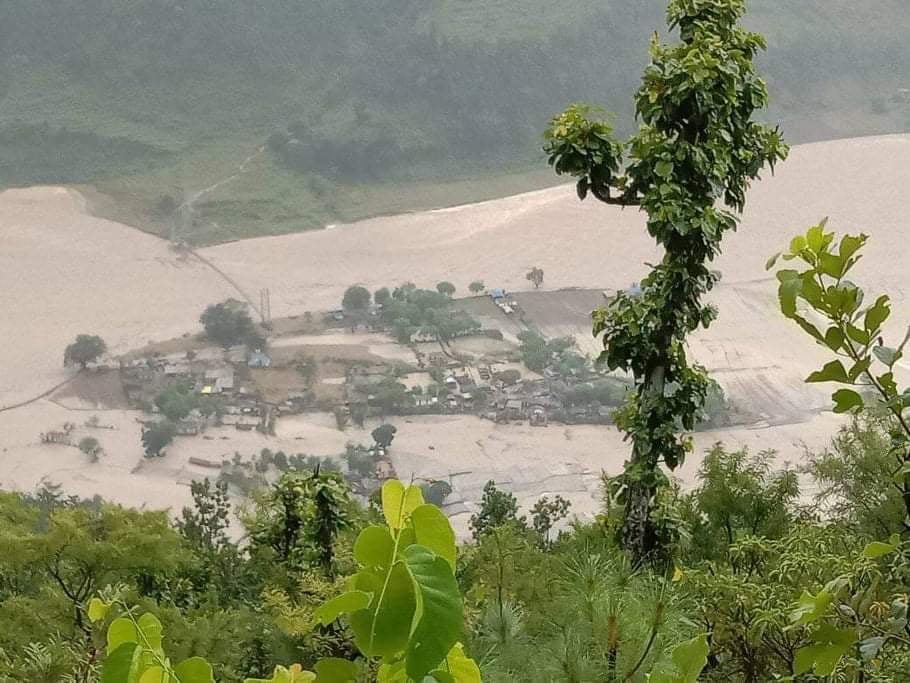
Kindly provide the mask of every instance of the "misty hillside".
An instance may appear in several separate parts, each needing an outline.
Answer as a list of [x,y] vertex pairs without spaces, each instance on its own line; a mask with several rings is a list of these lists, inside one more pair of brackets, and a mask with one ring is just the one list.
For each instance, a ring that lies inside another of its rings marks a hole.
[[[574,100],[594,101],[617,113],[620,128],[630,124],[629,101],[643,67],[648,34],[663,24],[663,1],[427,0],[315,1],[309,0],[87,0],[67,4],[13,0],[0,6],[0,187],[41,183],[92,183],[118,203],[98,208],[156,231],[167,231],[175,205],[235,173],[246,158],[242,176],[197,197],[194,219],[181,230],[194,242],[217,242],[246,235],[295,231],[372,214],[463,201],[539,186],[551,179],[540,163],[539,138],[548,118]],[[749,25],[767,34],[771,50],[761,62],[775,101],[770,117],[782,123],[791,142],[906,130],[910,124],[910,79],[899,81],[901,65],[910,64],[910,13],[904,0],[878,0],[873,13],[845,0],[752,0]]]

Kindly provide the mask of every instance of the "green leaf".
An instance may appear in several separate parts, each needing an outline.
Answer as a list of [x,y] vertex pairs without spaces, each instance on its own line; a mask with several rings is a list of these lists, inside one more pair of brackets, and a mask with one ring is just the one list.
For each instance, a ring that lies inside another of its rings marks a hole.
[[802,251],[808,246],[806,238],[800,235],[793,237],[790,243],[790,253],[794,255],[798,255]]
[[876,300],[875,304],[866,311],[864,319],[864,328],[870,335],[874,335],[885,321],[890,315],[891,311],[889,303],[889,296],[883,295]]
[[174,672],[181,683],[214,683],[214,676],[212,667],[206,660],[200,657],[191,657],[181,662],[175,667]]
[[455,534],[447,518],[437,506],[427,504],[419,507],[412,513],[411,519],[415,534],[416,543],[427,548],[444,558],[454,570],[456,554]]
[[812,227],[807,231],[806,238],[806,242],[810,250],[817,253],[821,250],[824,244],[824,230],[822,225],[817,225]]
[[406,487],[398,480],[389,480],[382,486],[381,497],[384,516],[390,529],[399,530],[405,526],[412,511],[424,503],[421,489],[413,484]]
[[831,398],[835,401],[835,406],[833,412],[838,414],[845,413],[854,409],[863,407],[864,403],[862,398],[857,392],[850,389],[841,389],[833,393]]
[[680,683],[696,683],[700,674],[706,665],[709,651],[706,635],[703,634],[678,645],[673,649],[671,657],[676,668]]
[[144,635],[144,639],[140,637],[138,641],[140,645],[156,651],[160,651],[162,646],[162,641],[163,629],[159,620],[152,613],[144,613],[137,621],[141,634]]
[[840,660],[854,646],[855,634],[852,629],[838,629],[824,623],[812,634],[813,644],[797,650],[794,662],[794,674],[799,675],[806,673],[811,669],[818,675],[823,676],[831,675],[835,671]]
[[837,278],[841,278],[845,272],[846,262],[841,256],[829,253],[822,253],[819,257],[819,270],[830,277]]
[[821,590],[818,594],[814,595],[804,590],[796,608],[791,614],[791,621],[796,625],[802,625],[811,623],[816,621],[824,615],[833,601],[833,597],[827,590]]
[[418,681],[440,664],[460,637],[463,625],[463,606],[459,590],[452,568],[444,558],[419,545],[415,545],[406,549],[405,554],[408,569],[416,587],[418,596],[417,623],[407,645],[406,656],[406,670],[409,677]]
[[[825,338],[820,331],[816,327],[801,316],[797,315],[793,315],[792,318],[802,329],[819,342],[825,342]],[[802,291],[806,291],[804,287]]]
[[875,541],[866,545],[863,551],[863,556],[869,559],[877,559],[896,550],[897,546],[890,543]]
[[460,643],[456,643],[452,648],[446,657],[444,669],[449,672],[457,683],[481,683],[481,672],[476,662],[465,655],[463,647]]
[[355,642],[362,653],[368,657],[390,657],[406,648],[417,608],[414,582],[404,562],[399,561],[393,564],[388,573],[375,570],[362,570],[355,576],[355,589],[374,594],[369,608],[357,611],[350,615],[349,620],[355,635]]
[[167,683],[169,676],[165,670],[161,667],[156,665],[145,670],[138,679],[138,683]]
[[122,642],[119,646],[109,651],[102,666],[101,683],[128,683],[132,668],[135,655],[137,655],[138,645],[134,642]]
[[351,590],[327,601],[314,612],[314,618],[318,620],[323,626],[327,626],[333,622],[342,614],[351,613],[365,609],[369,606],[372,599],[372,594],[358,590]]
[[896,349],[884,346],[874,346],[872,350],[878,360],[890,368],[900,359],[902,354],[898,351]]
[[662,161],[657,162],[655,166],[655,173],[660,177],[665,179],[671,176],[674,169],[674,164],[669,161]]
[[94,623],[104,619],[108,613],[111,606],[99,598],[95,597],[90,600],[87,611],[87,615],[90,621]]
[[354,663],[343,659],[335,658],[325,658],[316,663],[315,667],[316,679],[317,683],[350,683],[357,680],[358,669]]
[[838,327],[831,327],[826,331],[824,339],[826,346],[833,351],[837,352],[843,346],[845,339],[845,335]]
[[126,618],[121,617],[114,620],[109,626],[107,632],[107,654],[109,655],[125,643],[138,643],[138,635],[132,622]]
[[870,342],[871,338],[870,334],[858,328],[851,324],[847,324],[847,336],[853,341],[864,346]]
[[849,383],[850,381],[846,370],[840,360],[834,360],[825,364],[821,370],[811,373],[805,381],[808,383],[821,382],[832,382]]
[[797,296],[801,289],[801,281],[797,278],[782,280],[779,289],[779,299],[781,310],[785,317],[792,318],[796,313],[796,302]]
[[845,235],[841,240],[839,250],[841,257],[847,260],[864,245],[867,239],[866,235],[862,234],[858,236]]
[[367,567],[389,567],[393,559],[395,543],[388,529],[383,526],[374,525],[367,527],[360,532],[354,545],[354,557],[361,564]]
[[781,255],[779,252],[770,257],[767,261],[765,265],[765,270],[771,270],[775,266]]

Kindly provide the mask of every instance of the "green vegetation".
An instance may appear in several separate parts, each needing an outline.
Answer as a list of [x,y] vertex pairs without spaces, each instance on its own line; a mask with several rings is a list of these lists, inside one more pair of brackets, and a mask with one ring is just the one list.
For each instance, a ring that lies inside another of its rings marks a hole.
[[[649,230],[667,251],[636,299],[621,295],[596,321],[606,338],[605,360],[636,378],[619,423],[635,444],[624,474],[604,481],[602,510],[590,521],[569,520],[569,501],[544,495],[526,512],[512,493],[489,481],[470,524],[474,540],[459,547],[446,515],[424,499],[424,489],[440,502],[453,492],[446,482],[407,485],[390,479],[362,505],[328,463],[263,451],[252,468],[312,466],[312,471],[286,471],[241,512],[238,532],[226,482],[192,484],[193,503],[173,526],[167,515],[67,497],[48,485],[34,494],[0,493],[0,683],[215,683],[480,683],[589,683],[802,682],[905,683],[910,666],[910,392],[895,373],[910,337],[891,347],[885,343],[891,303],[885,294],[871,300],[849,277],[867,237],[836,238],[822,224],[793,239],[782,259],[799,267],[778,270],[781,312],[836,357],[806,380],[835,383],[834,410],[854,415],[826,452],[810,457],[804,471],[821,485],[814,500],[803,493],[795,471],[772,469],[773,454],[712,448],[697,471],[695,488],[685,494],[662,471],[680,465],[689,443],[679,430],[691,430],[702,414],[710,385],[702,370],[686,365],[686,335],[716,315],[698,302],[715,281],[706,265],[735,221],[715,200],[741,211],[748,180],[785,151],[776,134],[748,120],[766,95],[749,62],[762,40],[735,27],[742,0],[670,0],[669,16],[683,43],[669,48],[656,43],[638,104],[645,125],[632,142],[632,164],[618,177],[622,150],[606,125],[578,106],[556,120],[548,142],[557,169],[579,177],[578,192],[611,203],[641,203],[649,213]],[[443,343],[477,324],[452,313],[447,295],[404,284],[382,300],[382,320],[412,335],[419,330]],[[569,349],[531,335],[523,337],[523,353],[546,370]],[[142,433],[148,456],[157,455],[173,437],[173,425],[164,421]],[[414,399],[391,375],[374,392],[382,402]],[[352,470],[363,454],[351,446],[348,459]],[[373,438],[391,444],[394,427]],[[407,18],[389,12],[390,29]]]
[[439,291],[419,289],[411,283],[406,283],[394,289],[390,297],[383,305],[381,312],[381,320],[399,342],[405,344],[409,343],[416,337],[437,341],[444,350],[452,339],[479,331],[480,324],[465,313],[454,309],[451,296]]
[[192,385],[185,383],[176,383],[163,390],[155,399],[155,404],[166,418],[174,423],[188,417],[193,410],[198,410],[204,415],[211,415],[216,412],[217,406],[214,398],[203,396],[195,392]]
[[526,275],[526,279],[534,285],[535,289],[538,289],[543,282],[544,278],[544,271],[537,267],[533,267]]
[[[488,198],[542,186],[550,181],[535,170],[537,141],[544,122],[568,100],[603,98],[620,101],[637,87],[637,69],[646,63],[645,40],[660,19],[661,2],[642,3],[522,0],[395,2],[385,0],[344,8],[282,0],[255,7],[235,0],[218,3],[217,12],[200,0],[172,4],[150,1],[93,0],[37,9],[33,3],[3,3],[0,20],[0,186],[42,183],[91,183],[114,197],[115,207],[98,200],[97,209],[165,235],[173,233],[194,243],[220,242],[244,236],[293,232],[372,215]],[[910,59],[905,37],[910,30],[903,0],[879,0],[875,13],[860,12],[845,0],[806,0],[795,4],[755,0],[750,26],[766,33],[775,49],[762,64],[774,85],[777,107],[769,115],[781,121],[794,141],[907,129],[908,112],[892,67]],[[240,176],[199,197],[184,217],[167,210],[231,175],[251,156]],[[616,114],[619,128],[630,128],[632,109],[623,105]]]
[[636,388],[614,420],[633,442],[633,452],[622,476],[615,483],[626,510],[622,538],[637,564],[662,551],[653,518],[658,489],[669,484],[661,466],[674,470],[683,463],[689,445],[678,429],[692,430],[703,411],[709,381],[703,368],[689,365],[684,344],[689,334],[712,323],[718,311],[700,301],[714,286],[718,275],[708,265],[719,254],[723,235],[736,227],[750,182],[788,154],[779,131],[753,122],[754,113],[768,104],[767,88],[754,69],[753,59],[766,45],[763,37],[738,26],[745,11],[745,0],[671,0],[666,14],[670,30],[678,30],[679,42],[669,46],[653,40],[650,61],[635,99],[635,110],[642,123],[637,133],[624,145],[614,140],[612,127],[589,108],[577,104],[553,119],[544,148],[556,172],[577,178],[577,194],[582,201],[589,193],[606,204],[639,205],[648,215],[647,230],[666,254],[643,281],[640,297],[619,293],[607,308],[594,312],[594,335],[603,334],[604,351],[601,358],[610,370],[620,369],[633,375]]
[[163,457],[165,448],[172,443],[177,433],[176,427],[174,423],[167,419],[148,426],[142,431],[141,440],[145,452],[145,456],[149,458],[156,457]]
[[95,335],[79,334],[74,342],[67,346],[64,353],[64,365],[78,364],[81,368],[85,368],[88,363],[96,361],[106,352],[107,348],[105,343],[99,336]]
[[388,423],[385,423],[374,429],[371,433],[371,435],[377,447],[384,449],[388,449],[391,445],[397,430],[395,426]]
[[200,317],[200,321],[204,328],[207,337],[225,348],[239,344],[246,344],[251,348],[259,348],[264,346],[265,340],[257,331],[248,311],[247,305],[232,299],[225,302],[208,306]]
[[[826,220],[791,240],[789,248],[782,256],[785,261],[797,261],[803,269],[785,268],[778,271],[780,308],[784,315],[795,322],[818,343],[829,349],[836,358],[808,376],[806,382],[828,382],[842,385],[832,395],[835,413],[858,412],[871,405],[882,416],[888,435],[887,451],[891,457],[890,478],[904,506],[903,523],[891,530],[903,533],[910,532],[910,419],[904,413],[910,405],[910,388],[900,388],[893,373],[910,339],[910,328],[897,346],[885,345],[883,327],[891,315],[890,297],[884,294],[877,297],[871,305],[864,306],[865,294],[861,287],[847,277],[861,256],[861,250],[867,240],[867,235],[845,235],[836,241],[834,232],[825,232]],[[835,470],[837,478],[846,485],[856,478],[856,472]],[[824,331],[805,314],[805,307],[826,322]],[[768,263],[769,269],[774,267],[779,257],[775,256]],[[821,472],[825,473],[825,461],[821,460]]]
[[370,291],[361,286],[351,286],[345,291],[342,301],[342,305],[345,311],[351,313],[363,313],[370,306],[371,296]]

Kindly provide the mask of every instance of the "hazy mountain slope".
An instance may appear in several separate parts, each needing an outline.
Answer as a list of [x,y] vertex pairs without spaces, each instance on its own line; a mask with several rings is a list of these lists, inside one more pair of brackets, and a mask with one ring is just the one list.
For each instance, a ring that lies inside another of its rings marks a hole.
[[[163,232],[171,229],[170,209],[185,197],[234,174],[239,163],[265,146],[244,168],[246,173],[199,198],[193,222],[181,222],[181,234],[196,242],[222,241],[244,235],[294,231],[378,213],[471,200],[540,185],[550,179],[540,164],[539,137],[548,117],[572,100],[591,100],[618,112],[621,127],[630,123],[628,104],[646,57],[647,36],[662,24],[663,0],[590,2],[579,0],[374,0],[370,2],[297,0],[83,0],[75,4],[9,0],[0,7],[0,186],[55,182],[92,183],[117,198],[121,215]],[[876,0],[874,12],[842,0],[753,0],[750,24],[767,33],[772,50],[763,60],[776,102],[770,117],[781,120],[794,141],[907,129],[910,111],[900,78],[910,59],[910,6],[897,0]],[[449,187],[450,178],[479,178]]]

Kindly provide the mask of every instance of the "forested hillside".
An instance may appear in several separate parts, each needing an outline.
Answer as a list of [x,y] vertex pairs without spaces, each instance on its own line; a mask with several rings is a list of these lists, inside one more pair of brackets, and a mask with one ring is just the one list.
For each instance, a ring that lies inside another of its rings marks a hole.
[[[91,183],[118,199],[120,215],[161,231],[167,230],[174,205],[236,172],[240,163],[252,155],[242,176],[199,197],[184,235],[195,242],[219,241],[244,235],[301,230],[369,214],[462,201],[528,188],[549,180],[531,170],[540,161],[540,133],[567,101],[595,101],[616,112],[621,129],[630,123],[629,97],[638,82],[650,30],[662,22],[663,2],[503,0],[374,0],[368,3],[282,0],[254,4],[240,0],[85,0],[76,4],[11,0],[0,8],[0,186],[46,183]],[[782,122],[791,142],[903,130],[910,124],[910,104],[897,66],[910,63],[910,12],[901,0],[880,0],[874,13],[845,0],[753,0],[749,25],[767,34],[771,48],[762,65],[774,100],[768,119]]]

